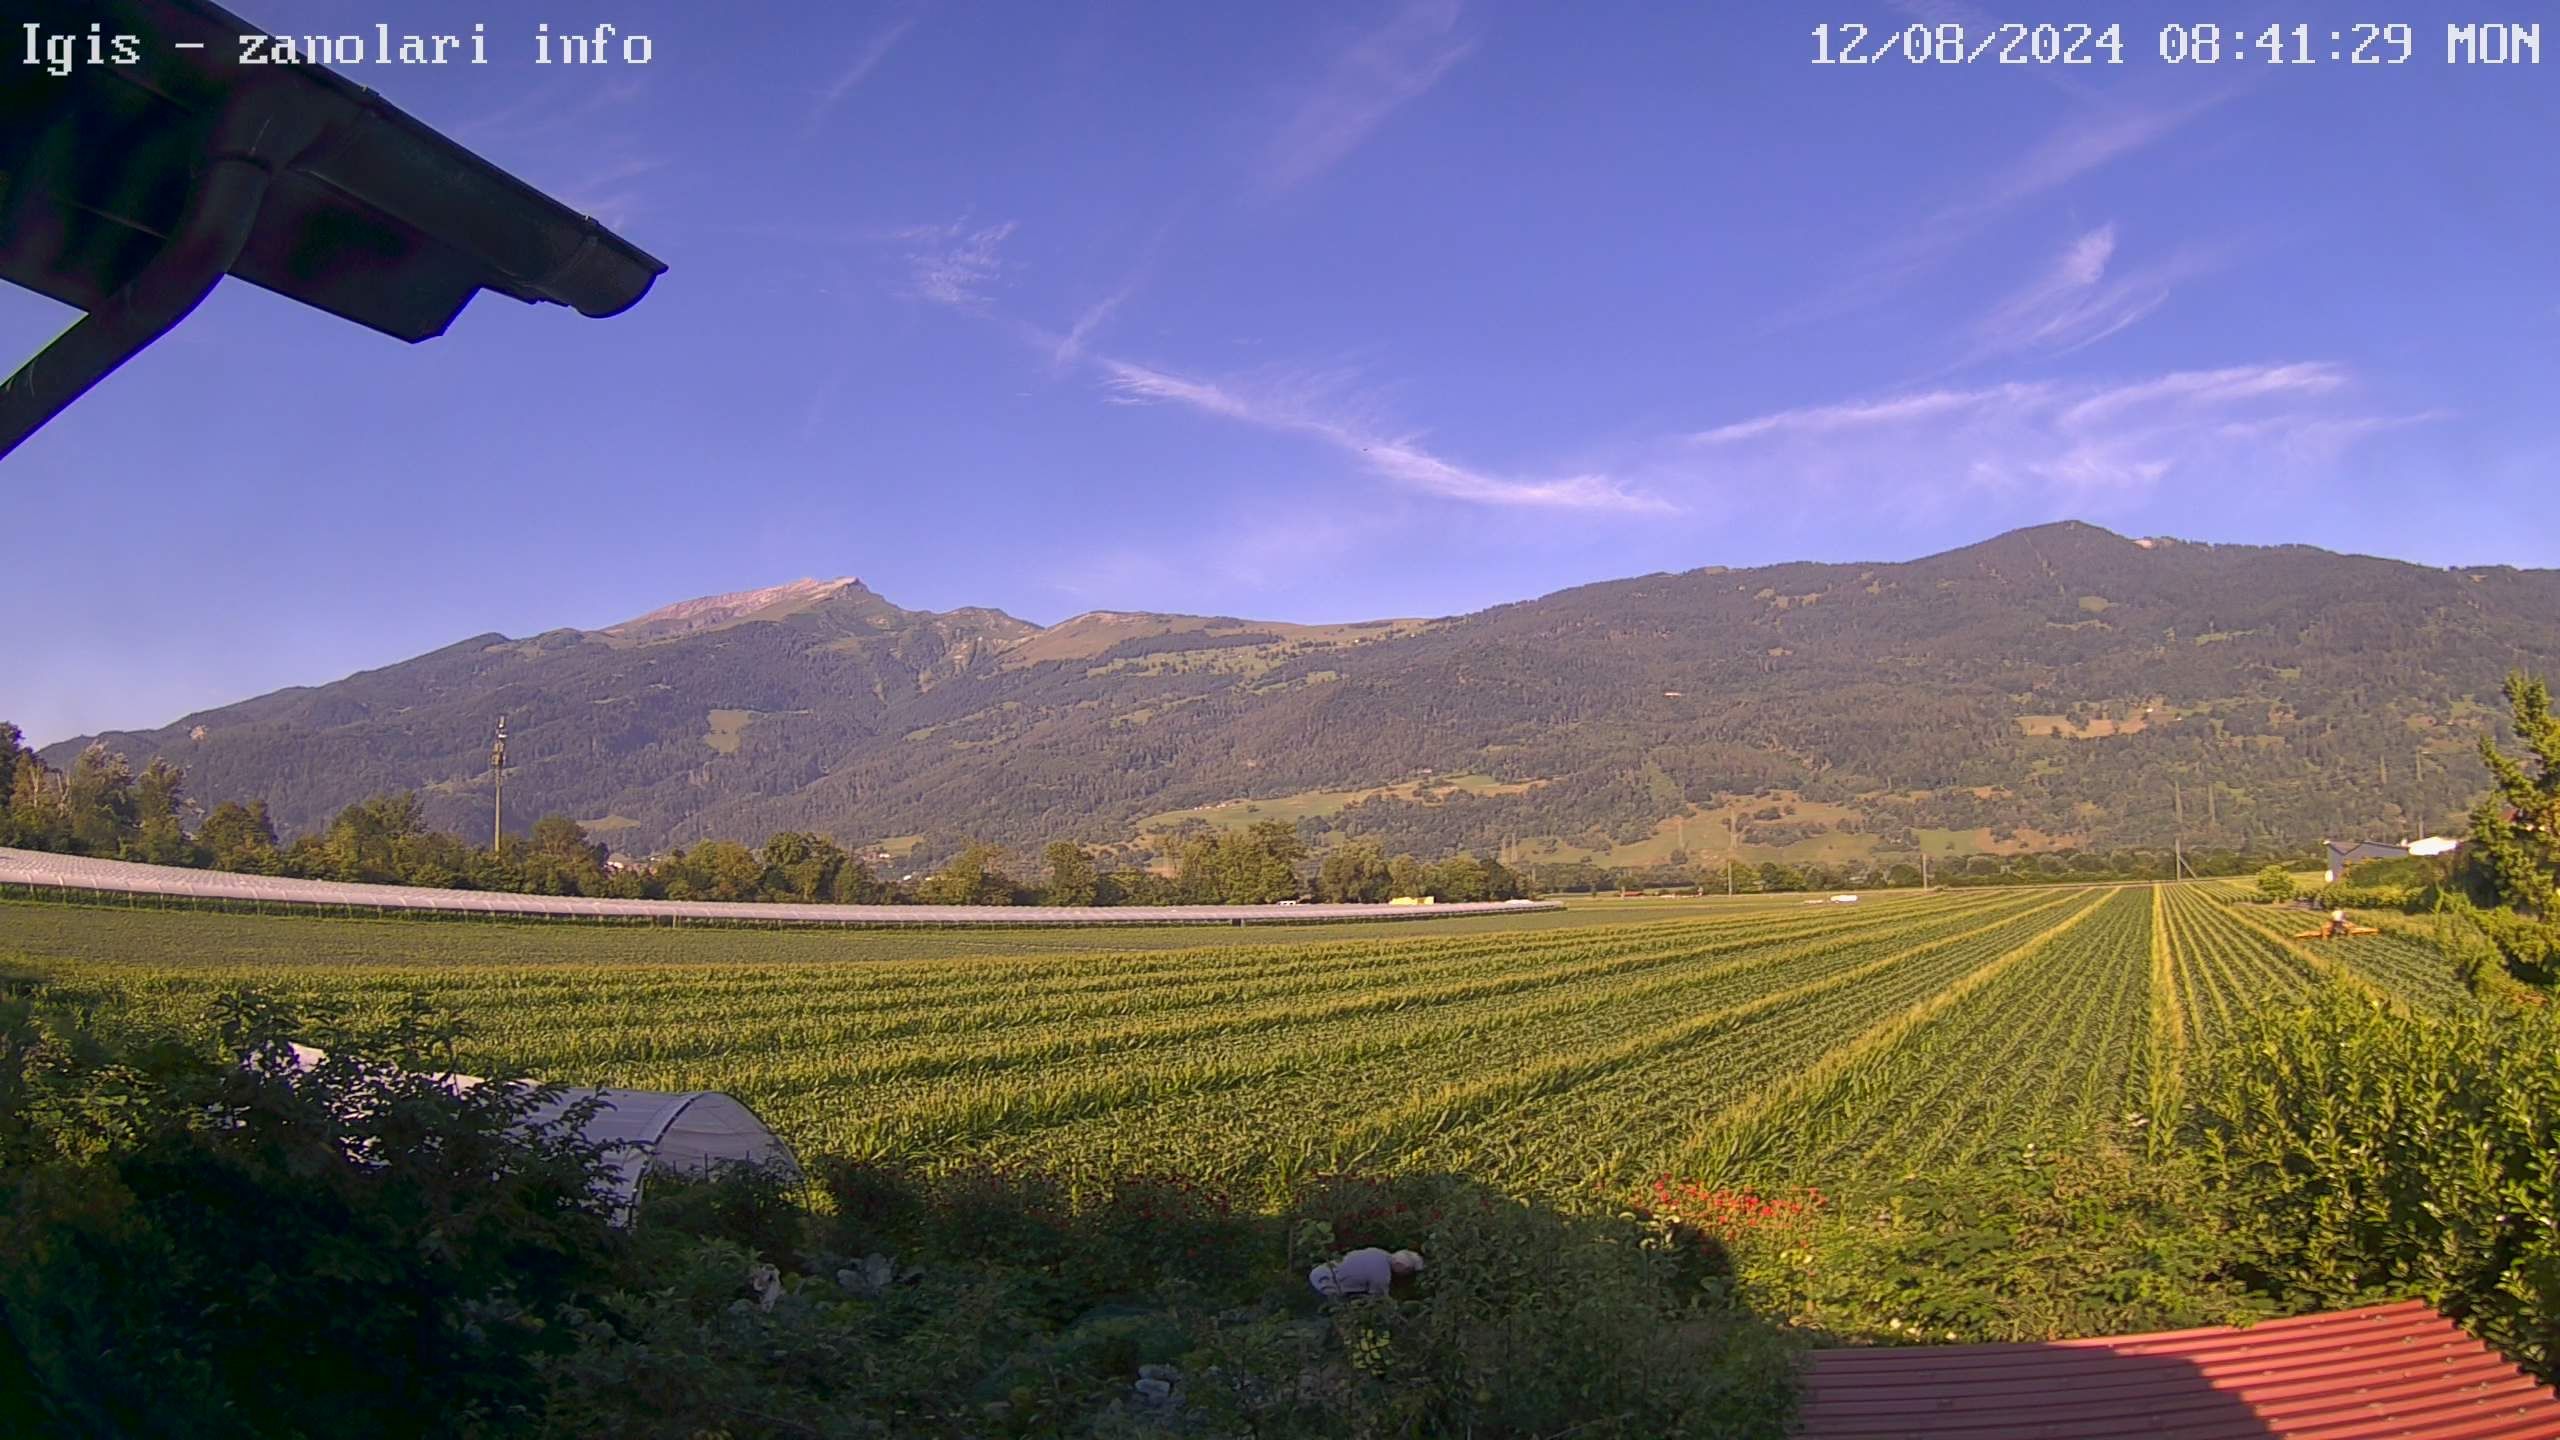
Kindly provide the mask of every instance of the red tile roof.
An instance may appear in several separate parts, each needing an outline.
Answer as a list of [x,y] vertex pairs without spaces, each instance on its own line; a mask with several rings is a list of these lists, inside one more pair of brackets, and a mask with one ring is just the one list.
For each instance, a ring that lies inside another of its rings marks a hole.
[[2099,1437],[2160,1437],[2164,1440],[2257,1440],[2264,1437],[2344,1440],[2560,1440],[2560,1397],[2422,1303],[2406,1302],[2260,1323],[2247,1329],[2215,1328],[2046,1343],[1837,1349],[1812,1354],[1797,1434],[1804,1440],[1880,1440],[1880,1436],[1960,1440],[2095,1440]]

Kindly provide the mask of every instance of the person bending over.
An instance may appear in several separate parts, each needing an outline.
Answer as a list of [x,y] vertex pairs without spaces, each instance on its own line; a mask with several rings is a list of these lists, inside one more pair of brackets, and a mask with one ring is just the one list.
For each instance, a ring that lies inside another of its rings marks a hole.
[[1373,1247],[1350,1252],[1332,1263],[1316,1265],[1309,1273],[1310,1285],[1327,1300],[1388,1294],[1394,1279],[1418,1273],[1425,1267],[1423,1257],[1412,1250],[1389,1251]]

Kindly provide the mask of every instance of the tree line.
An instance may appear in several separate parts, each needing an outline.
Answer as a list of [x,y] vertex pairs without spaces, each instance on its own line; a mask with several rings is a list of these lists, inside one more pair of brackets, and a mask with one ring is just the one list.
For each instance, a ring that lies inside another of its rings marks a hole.
[[[1664,864],[1610,867],[1587,862],[1547,862],[1526,867],[1537,893],[1602,893],[1614,890],[1699,890],[1706,893],[1802,893],[1919,887],[1925,878],[1917,859],[1884,857],[1847,863],[1769,861],[1757,864],[1725,857],[1694,866],[1678,853]],[[1932,862],[1925,879],[1932,886],[1987,886],[2053,883],[2089,883],[2176,879],[2181,858],[2168,849],[2065,850],[2007,855],[1975,854]],[[2250,874],[2271,863],[2293,868],[2319,868],[2317,852],[2214,849],[2185,854],[2184,873],[2191,876],[2236,876]]]
[[1073,841],[1052,842],[1042,854],[1044,878],[1023,880],[1007,872],[1008,852],[992,844],[971,844],[929,875],[888,879],[874,874],[862,857],[827,836],[797,831],[778,832],[757,848],[726,840],[706,840],[647,863],[618,861],[575,820],[553,814],[493,849],[432,828],[415,791],[387,792],[347,806],[318,831],[282,843],[263,801],[219,803],[191,828],[182,770],[158,758],[137,772],[126,757],[94,744],[58,772],[23,745],[18,727],[0,721],[0,844],[67,854],[293,878],[549,895],[644,899],[856,904],[1071,905],[1265,904],[1311,897],[1326,902],[1378,903],[1404,895],[1455,902],[1518,899],[1530,894],[1525,878],[1497,862],[1463,853],[1428,866],[1408,853],[1388,858],[1373,842],[1351,842],[1315,858],[1292,825],[1272,820],[1188,841],[1172,873],[1118,866]]

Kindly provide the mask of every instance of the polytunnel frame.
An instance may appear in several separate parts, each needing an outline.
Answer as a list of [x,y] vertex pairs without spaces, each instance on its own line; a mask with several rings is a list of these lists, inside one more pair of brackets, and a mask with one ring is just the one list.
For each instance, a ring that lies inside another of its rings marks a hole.
[[[592,1100],[598,1106],[578,1131],[580,1140],[605,1147],[605,1177],[600,1197],[610,1201],[615,1225],[629,1224],[654,1173],[712,1175],[731,1165],[759,1170],[797,1186],[806,1176],[790,1146],[753,1109],[727,1092],[712,1090],[655,1091],[620,1087],[554,1087],[554,1095],[526,1112],[517,1123],[525,1130],[539,1130]],[[289,1044],[293,1073],[316,1067],[328,1058],[317,1046]],[[482,1077],[453,1073],[436,1077],[457,1091],[489,1083]],[[520,1080],[508,1083],[533,1085],[541,1082]]]

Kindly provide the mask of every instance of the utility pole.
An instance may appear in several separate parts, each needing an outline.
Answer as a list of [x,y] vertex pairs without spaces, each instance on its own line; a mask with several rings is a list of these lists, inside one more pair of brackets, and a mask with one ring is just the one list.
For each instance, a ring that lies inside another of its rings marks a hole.
[[1738,864],[1738,848],[1735,818],[1729,811],[1728,816],[1728,896],[1734,896],[1737,888],[1736,868]]
[[2173,779],[2173,801],[2176,817],[2176,828],[2173,840],[2173,878],[2186,879],[2186,868],[2183,861],[2183,811],[2182,790],[2178,781]]
[[503,773],[505,766],[505,747],[506,739],[504,718],[501,714],[497,720],[490,761],[493,781],[493,856],[502,851],[503,831]]
[[2416,821],[2416,839],[2427,838],[2428,832],[2424,822],[2423,775],[2423,745],[2413,747],[2412,767],[2413,805],[2413,816]]

